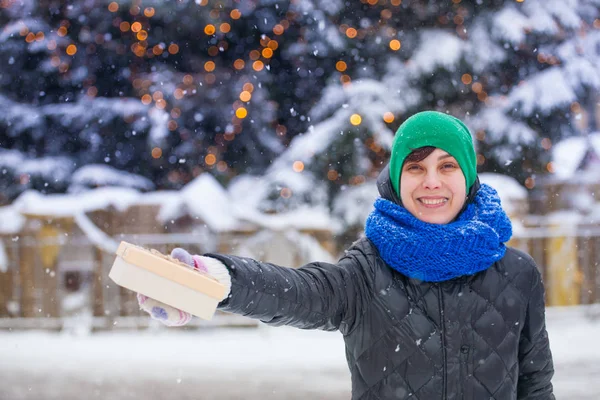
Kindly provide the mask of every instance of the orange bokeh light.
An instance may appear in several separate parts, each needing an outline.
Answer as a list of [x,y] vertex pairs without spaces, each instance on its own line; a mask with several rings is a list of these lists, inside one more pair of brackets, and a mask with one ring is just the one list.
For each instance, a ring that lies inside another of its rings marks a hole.
[[255,71],[259,71],[263,70],[264,66],[264,63],[261,61],[255,61],[253,64],[253,68]]
[[76,54],[77,52],[77,48],[74,44],[70,44],[66,49],[66,53],[70,56],[72,56]]

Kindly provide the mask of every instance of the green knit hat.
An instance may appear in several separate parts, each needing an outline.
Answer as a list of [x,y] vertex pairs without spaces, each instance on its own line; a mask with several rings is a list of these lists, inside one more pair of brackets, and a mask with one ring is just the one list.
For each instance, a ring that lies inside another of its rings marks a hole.
[[476,155],[471,135],[465,124],[455,117],[437,111],[425,111],[413,115],[401,124],[396,133],[392,147],[389,169],[391,182],[396,193],[400,196],[399,186],[402,167],[406,157],[414,150],[426,146],[432,146],[446,151],[456,159],[465,177],[467,193],[475,182],[477,174],[476,165]]

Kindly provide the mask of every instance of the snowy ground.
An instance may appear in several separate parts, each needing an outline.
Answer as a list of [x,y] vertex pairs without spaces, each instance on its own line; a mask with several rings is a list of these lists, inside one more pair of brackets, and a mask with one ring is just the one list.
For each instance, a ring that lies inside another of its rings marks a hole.
[[[350,398],[349,377],[345,363],[341,336],[337,333],[303,331],[290,328],[270,328],[263,325],[258,328],[216,329],[198,331],[168,330],[136,332],[115,332],[86,335],[39,332],[0,332],[0,400],[77,400],[85,398],[118,400],[133,399],[223,400],[228,399],[311,399],[346,400]],[[556,365],[555,388],[558,399],[600,400],[600,318],[589,318],[589,309],[573,308],[568,310],[552,309],[548,311],[548,326]]]

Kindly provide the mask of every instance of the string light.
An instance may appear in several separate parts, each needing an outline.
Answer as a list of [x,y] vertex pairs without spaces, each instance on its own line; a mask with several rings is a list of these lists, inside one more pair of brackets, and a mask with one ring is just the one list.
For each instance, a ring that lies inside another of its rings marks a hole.
[[252,96],[250,92],[246,91],[242,91],[239,97],[241,101],[245,102],[249,102],[250,101]]
[[231,25],[228,23],[222,23],[219,28],[222,33],[229,33],[231,29]]
[[262,52],[262,56],[267,59],[272,57],[273,55],[273,50],[267,47],[268,48],[263,49]]
[[210,36],[214,34],[216,31],[215,25],[209,24],[205,26],[204,31],[205,34]]
[[77,52],[77,48],[74,44],[70,44],[66,49],[66,53],[70,56],[72,56],[76,54]]
[[114,2],[110,2],[108,6],[108,10],[111,12],[117,12],[119,8],[119,7],[118,3]]
[[204,67],[205,71],[209,72],[213,72],[215,70],[216,66],[214,62],[212,61],[207,61],[204,65]]
[[468,85],[472,83],[472,76],[470,74],[466,73],[462,75],[461,80],[463,84]]
[[240,119],[242,119],[246,118],[247,114],[247,110],[243,107],[239,107],[235,112],[235,116]]
[[133,22],[135,23],[131,24],[131,31],[135,33],[137,33],[141,31],[142,30],[142,26],[140,22]]
[[162,149],[158,147],[154,147],[151,152],[151,156],[155,159],[157,159],[161,157],[162,155]]
[[536,184],[535,181],[536,180],[532,177],[529,177],[525,180],[525,184],[526,188],[530,189],[530,190],[534,188]]
[[147,31],[143,30],[139,31],[136,36],[138,40],[142,41],[147,39],[148,35]]
[[352,114],[350,118],[350,123],[355,126],[360,125],[362,121],[362,117],[358,114]]
[[154,46],[153,45],[152,51],[155,56],[158,56],[162,54],[164,50],[163,45],[159,44]]
[[171,110],[170,114],[173,119],[176,119],[180,117],[181,115],[181,110],[179,108],[175,107]]
[[303,162],[299,161],[295,161],[292,167],[294,171],[299,173],[303,171],[305,167]]
[[205,163],[210,166],[214,165],[216,162],[216,156],[213,154],[207,154],[205,157]]
[[219,161],[217,164],[217,170],[220,172],[225,172],[228,168],[228,166],[226,162],[224,161]]
[[266,47],[267,47],[268,43],[270,39],[268,36],[263,34],[261,37],[260,42],[261,46]]
[[336,63],[336,70],[340,72],[342,72],[346,71],[347,67],[347,65],[343,60],[342,62],[341,60]]
[[550,139],[546,137],[542,139],[541,144],[542,148],[547,151],[548,150],[550,150],[552,146],[552,143]]
[[258,50],[252,50],[249,54],[249,58],[254,61],[259,59],[261,54],[260,53]]
[[263,70],[264,66],[264,63],[261,61],[255,61],[253,64],[253,69],[258,72],[259,71]]
[[389,42],[389,46],[391,50],[396,51],[400,50],[401,46],[401,42],[399,40],[395,39],[394,39]]
[[384,112],[383,118],[386,123],[392,123],[395,119],[394,114],[391,112],[386,112],[385,114]]
[[236,59],[238,60],[235,60],[233,65],[236,70],[240,70],[244,68],[245,64],[244,60],[240,59]]
[[184,91],[180,88],[176,88],[173,94],[173,95],[175,98],[175,99],[179,100],[183,98],[184,96]]
[[166,101],[163,99],[158,99],[155,104],[156,108],[161,109],[165,109],[167,105]]
[[280,194],[281,197],[287,199],[291,197],[292,193],[291,189],[290,189],[286,187],[286,188],[281,189]]

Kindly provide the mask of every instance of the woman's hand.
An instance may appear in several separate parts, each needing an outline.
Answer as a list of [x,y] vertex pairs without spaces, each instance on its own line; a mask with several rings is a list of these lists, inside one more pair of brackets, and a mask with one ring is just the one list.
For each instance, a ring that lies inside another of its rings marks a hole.
[[[231,285],[230,275],[225,265],[219,261],[213,258],[196,255],[192,255],[182,248],[174,248],[170,255],[174,258],[182,262],[192,268],[206,274],[210,275],[222,284],[226,286],[227,290],[224,298],[228,296]],[[159,321],[168,326],[183,326],[190,322],[192,318],[191,314],[168,305],[138,293],[137,298],[140,308],[149,314],[154,319]]]

